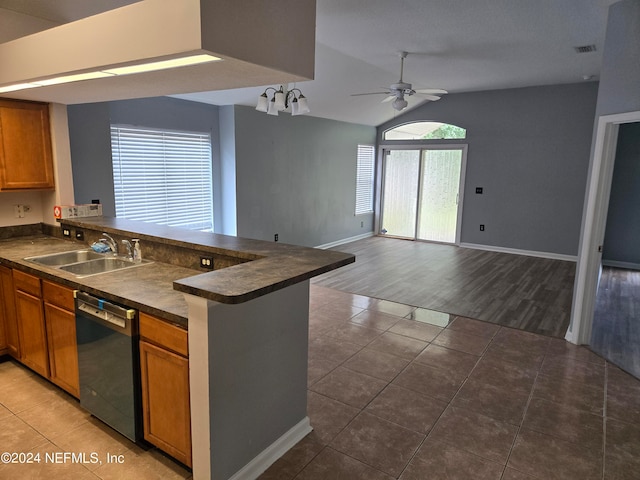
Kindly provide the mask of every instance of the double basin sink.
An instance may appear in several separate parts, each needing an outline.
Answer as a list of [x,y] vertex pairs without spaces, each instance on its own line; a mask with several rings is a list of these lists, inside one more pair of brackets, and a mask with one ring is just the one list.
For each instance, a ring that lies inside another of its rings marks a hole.
[[139,262],[134,262],[128,259],[107,254],[98,253],[90,249],[79,250],[29,257],[23,259],[37,264],[54,268],[71,273],[77,277],[85,277],[145,265],[153,262],[146,260]]

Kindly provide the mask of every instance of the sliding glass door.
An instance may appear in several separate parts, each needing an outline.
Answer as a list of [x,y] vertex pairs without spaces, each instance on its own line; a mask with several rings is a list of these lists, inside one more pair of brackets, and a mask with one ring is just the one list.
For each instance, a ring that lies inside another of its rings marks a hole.
[[394,149],[385,150],[381,223],[381,233],[391,236],[405,238],[447,243],[457,243],[458,237],[461,211],[460,196],[462,189],[465,147],[408,149],[404,150]]

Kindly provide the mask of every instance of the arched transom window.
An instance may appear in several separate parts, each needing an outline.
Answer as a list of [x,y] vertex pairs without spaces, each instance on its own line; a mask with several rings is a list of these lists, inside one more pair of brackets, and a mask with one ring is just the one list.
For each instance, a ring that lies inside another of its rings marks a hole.
[[438,122],[420,121],[399,125],[384,132],[384,140],[426,140],[449,139],[462,139],[466,138],[466,129],[459,127],[455,125]]

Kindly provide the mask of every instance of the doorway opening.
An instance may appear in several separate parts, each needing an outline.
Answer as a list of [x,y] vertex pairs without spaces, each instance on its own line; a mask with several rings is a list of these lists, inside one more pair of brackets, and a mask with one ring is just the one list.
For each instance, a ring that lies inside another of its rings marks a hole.
[[640,122],[640,111],[602,116],[598,119],[590,179],[587,188],[585,207],[577,265],[570,327],[565,337],[567,341],[577,344],[589,344],[591,339],[597,290],[601,272],[602,250],[605,232],[619,128],[621,124]]
[[459,244],[462,213],[462,193],[464,189],[464,173],[466,169],[466,145],[438,145],[440,146],[420,147],[387,148],[383,150],[383,170],[380,233],[389,236],[400,238],[451,244]]

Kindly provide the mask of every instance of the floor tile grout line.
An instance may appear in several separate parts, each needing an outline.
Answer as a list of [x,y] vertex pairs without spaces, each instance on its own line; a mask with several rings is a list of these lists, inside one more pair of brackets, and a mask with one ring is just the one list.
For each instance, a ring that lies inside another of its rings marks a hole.
[[[532,401],[536,385],[540,373],[541,365],[537,371],[536,370],[536,375],[530,391],[528,399],[526,404],[519,424],[506,460],[505,467],[505,472],[514,449],[521,431],[522,431],[527,413],[531,402]],[[546,357],[546,351],[545,354]],[[504,477],[504,471],[503,474]]]

